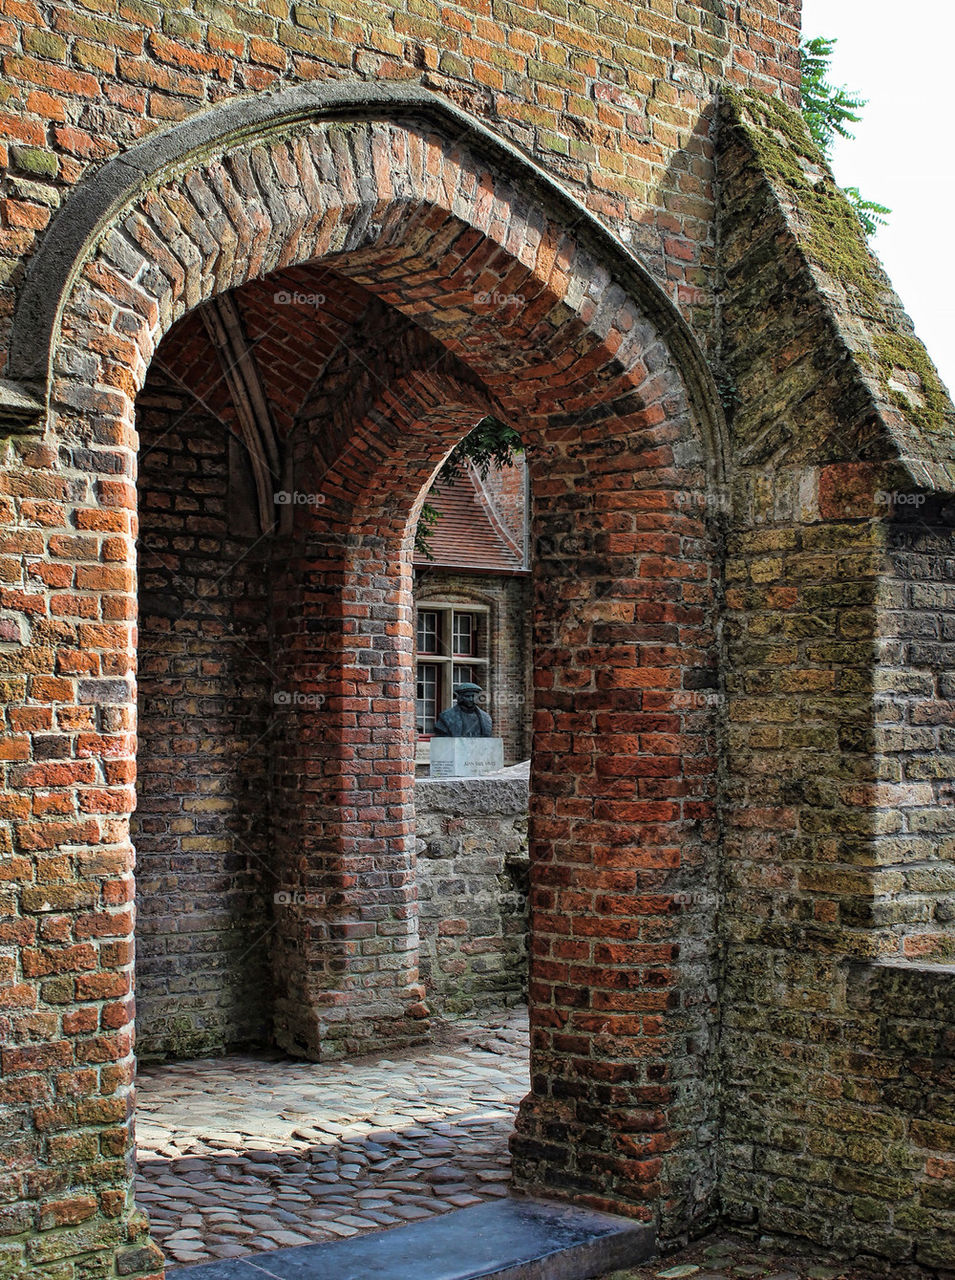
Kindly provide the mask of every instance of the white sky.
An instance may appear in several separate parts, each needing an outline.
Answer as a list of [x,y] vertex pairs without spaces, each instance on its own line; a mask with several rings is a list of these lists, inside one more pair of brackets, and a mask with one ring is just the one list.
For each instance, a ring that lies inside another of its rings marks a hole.
[[803,0],[803,35],[810,38],[819,35],[837,39],[830,80],[869,100],[852,141],[839,141],[833,151],[834,173],[841,185],[858,187],[864,195],[893,209],[888,227],[881,229],[871,241],[948,387],[955,393],[955,255],[947,239],[948,224],[955,209],[955,150],[950,133],[952,72],[952,48],[955,43],[955,6],[948,0],[862,0]]

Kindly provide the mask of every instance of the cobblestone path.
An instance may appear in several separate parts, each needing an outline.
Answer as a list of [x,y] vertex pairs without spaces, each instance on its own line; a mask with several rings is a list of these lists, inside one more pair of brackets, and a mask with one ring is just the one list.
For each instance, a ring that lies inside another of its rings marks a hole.
[[440,1043],[424,1050],[329,1064],[306,1064],[275,1055],[238,1055],[141,1067],[137,1092],[138,1203],[149,1212],[155,1240],[163,1247],[171,1267],[352,1235],[414,1220],[508,1194],[509,1160],[507,1145],[518,1103],[528,1090],[528,1039],[526,1013],[522,1010],[458,1023],[440,1032]]

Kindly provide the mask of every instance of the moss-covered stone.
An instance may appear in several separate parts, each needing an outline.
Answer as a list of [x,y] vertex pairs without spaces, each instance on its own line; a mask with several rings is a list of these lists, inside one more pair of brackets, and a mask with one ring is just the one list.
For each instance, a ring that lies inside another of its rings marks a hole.
[[55,153],[42,147],[16,145],[11,148],[11,158],[16,169],[20,172],[35,177],[41,177],[52,178],[56,177],[59,169],[59,160]]
[[879,399],[898,410],[919,433],[943,438],[950,451],[955,445],[955,409],[931,359],[911,327],[880,264],[870,252],[858,215],[835,181],[800,112],[777,99],[755,91],[733,90],[723,94],[730,127],[741,135],[784,206],[791,229],[810,268],[831,277],[845,291],[851,319],[862,321],[862,330],[850,344],[860,376],[875,383]]
[[[889,399],[918,425],[926,430],[950,432],[953,428],[951,400],[922,342],[913,334],[895,331],[879,334],[874,340],[881,383]],[[909,395],[896,381],[899,375],[914,375],[918,386]],[[919,391],[923,399],[919,403]]]

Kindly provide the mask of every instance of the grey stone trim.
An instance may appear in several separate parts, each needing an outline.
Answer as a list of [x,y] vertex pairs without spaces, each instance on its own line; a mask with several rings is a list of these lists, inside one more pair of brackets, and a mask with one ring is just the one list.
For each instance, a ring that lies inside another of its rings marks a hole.
[[498,774],[471,778],[439,779],[420,778],[415,781],[415,801],[418,812],[439,813],[463,817],[527,813],[529,799],[528,777],[510,776],[514,771],[505,770]]
[[631,293],[672,351],[708,445],[715,482],[725,476],[726,426],[716,383],[694,334],[666,293],[632,253],[575,198],[526,155],[446,99],[416,84],[309,83],[218,104],[146,139],[80,182],[54,217],[28,267],[13,320],[8,371],[20,394],[48,404],[53,354],[67,298],[93,244],[118,214],[151,187],[204,159],[252,141],[260,141],[319,120],[374,120],[425,122],[436,128],[447,141],[467,145],[520,185],[574,231],[620,286]]
[[29,394],[22,387],[0,378],[0,438],[6,435],[35,431],[41,428],[45,405]]
[[656,1228],[621,1216],[605,1214],[585,1207],[527,1197],[508,1197],[403,1226],[357,1236],[352,1239],[269,1251],[267,1270],[246,1257],[176,1269],[183,1280],[258,1280],[265,1274],[280,1280],[325,1280],[361,1276],[365,1280],[492,1280],[575,1280],[635,1266],[653,1256],[656,1244]]

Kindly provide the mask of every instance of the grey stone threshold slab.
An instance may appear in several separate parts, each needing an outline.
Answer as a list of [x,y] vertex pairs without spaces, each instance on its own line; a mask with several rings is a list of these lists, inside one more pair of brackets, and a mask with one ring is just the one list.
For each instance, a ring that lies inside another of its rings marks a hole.
[[485,1203],[402,1226],[344,1240],[253,1254],[246,1257],[171,1269],[167,1273],[176,1280],[478,1280],[487,1276],[499,1280],[589,1280],[606,1272],[643,1262],[655,1252],[655,1229],[628,1219],[560,1203],[515,1197]]

